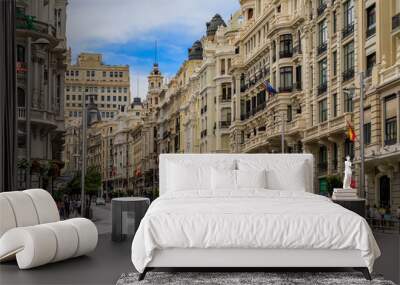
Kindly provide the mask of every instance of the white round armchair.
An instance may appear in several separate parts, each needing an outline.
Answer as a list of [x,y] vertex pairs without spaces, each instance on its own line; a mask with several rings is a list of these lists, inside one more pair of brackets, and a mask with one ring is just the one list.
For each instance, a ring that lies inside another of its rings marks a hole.
[[93,251],[96,247],[98,239],[98,234],[96,226],[90,220],[83,218],[77,218],[61,221],[59,215],[55,202],[49,193],[42,189],[31,189],[23,191],[17,191],[0,193],[0,262],[16,258],[18,265],[20,269],[26,269],[83,255]]

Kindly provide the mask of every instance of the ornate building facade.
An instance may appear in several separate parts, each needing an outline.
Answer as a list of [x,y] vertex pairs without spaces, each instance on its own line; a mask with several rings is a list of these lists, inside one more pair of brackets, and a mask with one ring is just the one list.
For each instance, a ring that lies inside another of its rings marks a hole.
[[[359,196],[367,198],[368,204],[394,208],[400,207],[400,6],[399,1],[372,0],[365,1],[357,0],[240,0],[241,9],[226,23],[216,14],[206,26],[206,34],[189,49],[188,57],[173,78],[165,84],[158,65],[154,65],[148,79],[149,91],[143,105],[142,121],[129,130],[127,154],[132,168],[129,172],[127,185],[136,194],[155,193],[158,186],[158,154],[163,153],[198,153],[221,152],[272,153],[276,152],[295,153],[312,153],[315,158],[315,190],[326,195],[329,180],[334,176],[341,181],[343,174],[343,163],[347,155],[354,161],[355,182],[358,189],[361,160],[360,138],[363,131],[365,156],[365,189],[359,189]],[[110,145],[113,155],[120,153],[118,145]],[[348,136],[349,128],[355,131],[355,140]],[[364,118],[364,126],[360,125],[360,113]],[[360,106],[361,91],[363,95],[364,106]]]
[[[343,172],[343,161],[348,154],[354,161],[356,185],[359,186],[360,160],[360,131],[363,130],[365,149],[365,167],[366,185],[364,189],[359,189],[359,195],[367,198],[370,205],[398,207],[400,203],[399,156],[399,95],[398,66],[400,50],[399,43],[399,5],[396,1],[324,0],[319,1],[305,0],[240,0],[241,8],[227,24],[217,15],[208,23],[206,35],[189,50],[202,48],[202,57],[198,56],[190,74],[186,74],[189,58],[160,95],[161,104],[157,112],[159,136],[159,152],[241,152],[256,153],[263,152],[312,153],[315,158],[315,189],[323,194],[327,191],[329,179],[334,176],[341,179]],[[364,126],[360,127],[360,94],[362,88],[364,93]],[[357,136],[354,141],[349,138],[348,132],[351,127]],[[267,85],[277,92],[267,91]]]
[[129,66],[125,65],[117,66],[104,64],[102,58],[102,54],[90,53],[82,53],[78,55],[76,64],[72,64],[71,59],[71,50],[69,50],[68,65],[65,75],[65,118],[80,118],[82,115],[82,106],[85,95],[87,103],[90,98],[86,95],[91,95],[100,112],[102,120],[109,120],[114,118],[119,112],[123,112],[127,110],[131,101],[130,88],[130,79]]
[[[399,42],[398,37],[399,4],[394,1],[358,1],[354,0],[330,1],[307,1],[303,0],[283,1],[263,1],[245,0],[240,2],[244,19],[239,39],[236,44],[240,51],[233,60],[232,71],[235,77],[233,119],[231,130],[231,150],[235,152],[281,152],[304,152],[313,153],[315,158],[315,187],[322,193],[326,192],[328,176],[342,176],[344,159],[348,154],[355,162],[357,183],[360,164],[360,130],[364,130],[367,185],[359,194],[367,197],[369,204],[396,207],[400,205],[399,160],[400,151],[398,138],[399,114],[398,91],[400,87],[395,71],[398,65]],[[361,83],[364,91],[364,127],[360,127],[360,99]],[[349,127],[354,128],[357,139],[352,142],[347,135]],[[266,82],[275,88],[278,93],[266,92]]]
[[63,142],[62,135],[64,131],[64,80],[66,52],[66,12],[67,0],[50,0],[43,3],[36,1],[22,1],[16,1],[16,49],[17,61],[17,96],[18,134],[18,167],[17,187],[21,189],[42,187],[51,190],[55,178],[59,175],[59,171],[63,166],[61,162],[61,155]]

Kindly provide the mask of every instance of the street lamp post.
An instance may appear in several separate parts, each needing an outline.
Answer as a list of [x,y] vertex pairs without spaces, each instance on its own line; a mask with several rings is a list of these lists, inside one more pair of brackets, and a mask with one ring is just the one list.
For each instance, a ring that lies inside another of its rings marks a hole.
[[82,151],[81,172],[81,215],[84,215],[85,203],[85,182],[86,162],[86,131],[87,127],[86,116],[86,104],[85,91],[83,91],[82,102]]
[[285,116],[284,111],[282,111],[281,118],[281,124],[282,122],[281,129],[281,153],[285,153]]
[[[26,110],[25,108],[26,116],[26,159],[28,163],[26,177],[26,181],[25,185],[27,189],[31,188],[31,143],[32,145],[31,138],[31,109],[33,92],[32,89],[33,76],[32,55],[32,46],[42,47],[46,46],[50,46],[50,42],[44,38],[40,38],[33,42],[31,37],[28,37],[27,42],[27,88],[28,92],[26,92],[27,96],[26,97]],[[49,49],[49,59],[50,57],[50,47]],[[48,64],[50,67],[50,60]]]
[[365,180],[365,168],[364,137],[364,73],[360,71],[360,187],[363,195],[365,199],[366,197]]

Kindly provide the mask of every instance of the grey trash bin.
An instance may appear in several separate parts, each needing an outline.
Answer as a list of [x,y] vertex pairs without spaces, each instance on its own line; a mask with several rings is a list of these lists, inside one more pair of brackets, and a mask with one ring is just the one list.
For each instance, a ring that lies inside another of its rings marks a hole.
[[114,198],[111,203],[112,207],[112,241],[122,241],[129,237],[133,237],[135,233],[139,226],[141,220],[144,216],[150,204],[150,200],[148,198],[140,197],[123,197],[119,198]]

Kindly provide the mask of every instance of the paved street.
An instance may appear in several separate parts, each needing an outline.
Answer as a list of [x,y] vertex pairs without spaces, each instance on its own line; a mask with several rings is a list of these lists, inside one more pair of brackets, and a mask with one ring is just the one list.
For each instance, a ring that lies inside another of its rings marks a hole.
[[108,285],[115,284],[122,273],[130,272],[134,271],[130,256],[131,239],[121,242],[111,242],[111,205],[99,206],[92,204],[93,214],[93,219],[99,231],[99,239],[98,244],[95,250],[87,255],[54,263],[28,270],[19,270],[15,261],[0,264],[0,285],[21,285],[30,284],[35,285],[52,284],[97,284],[95,285],[103,284]]
[[107,203],[105,206],[103,205],[96,206],[95,204],[92,204],[93,214],[93,222],[96,224],[99,234],[111,233],[112,228],[111,217],[112,219],[111,212],[111,203]]

